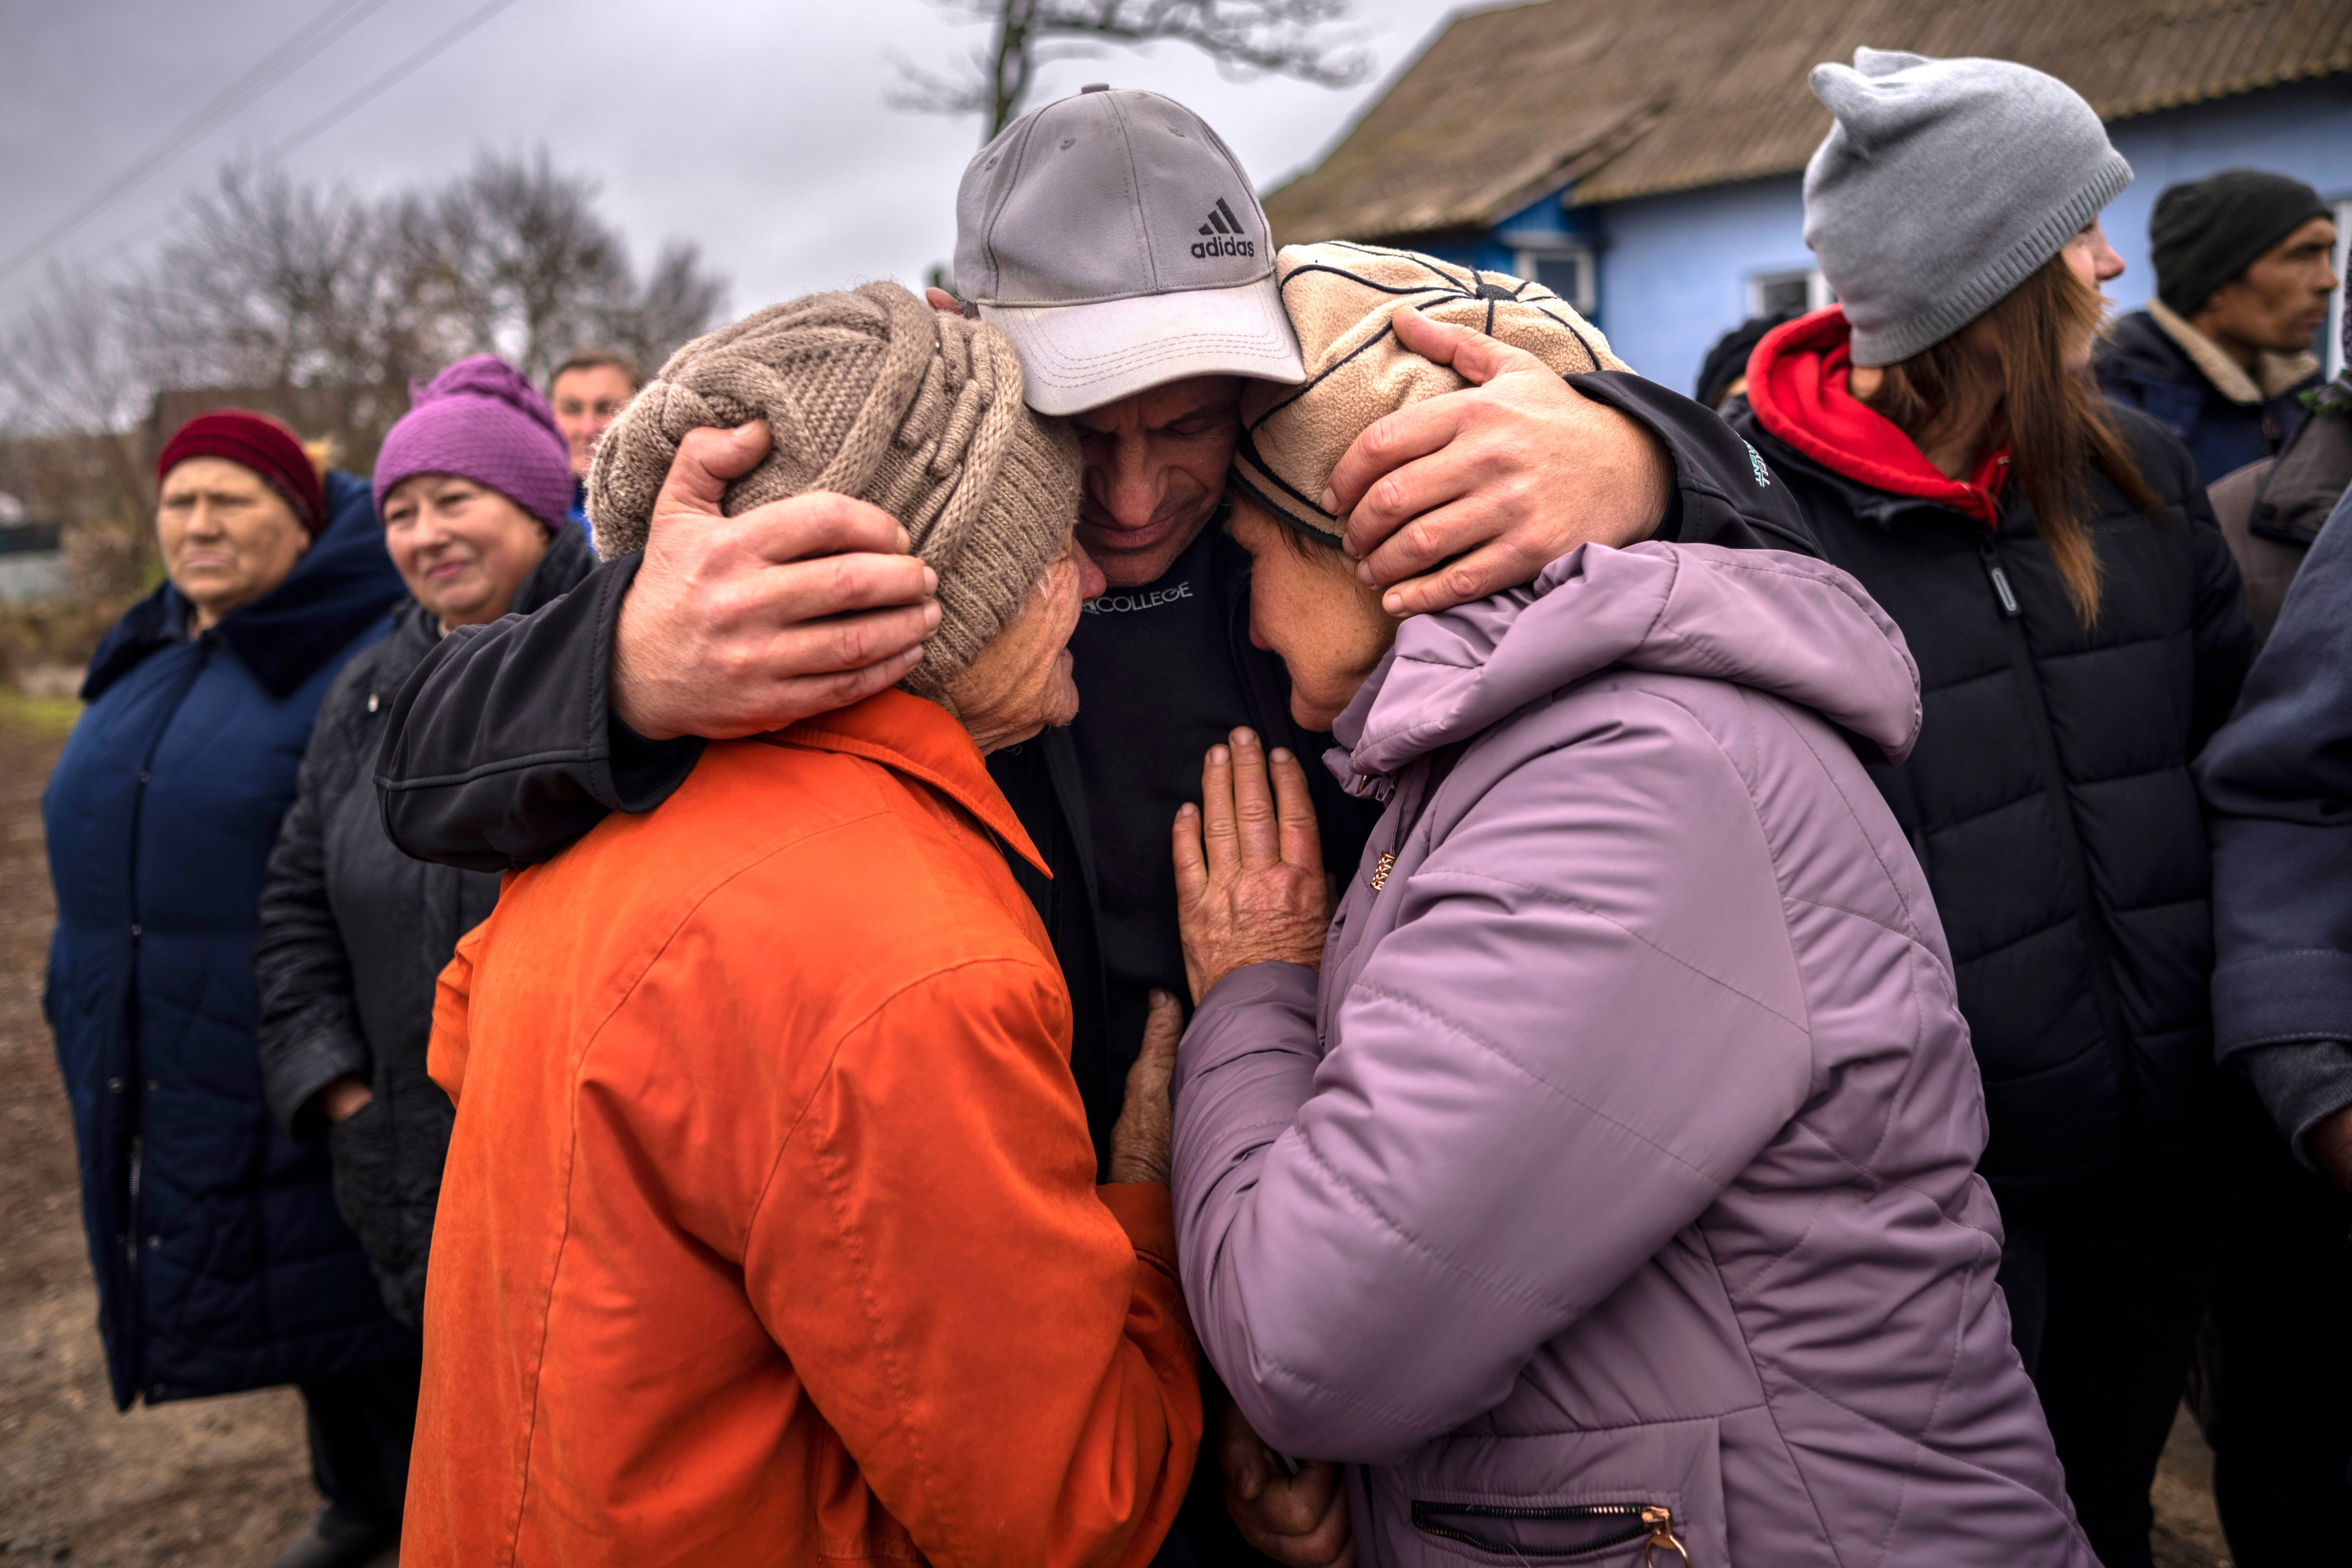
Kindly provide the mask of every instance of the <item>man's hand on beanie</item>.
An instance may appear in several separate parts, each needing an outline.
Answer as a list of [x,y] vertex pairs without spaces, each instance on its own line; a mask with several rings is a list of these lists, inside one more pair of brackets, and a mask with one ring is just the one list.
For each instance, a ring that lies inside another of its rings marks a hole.
[[730,519],[719,513],[726,484],[754,468],[770,447],[769,427],[759,421],[732,429],[694,429],[681,442],[652,512],[643,563],[623,604],[613,656],[610,688],[614,713],[628,728],[654,741],[689,735],[722,740],[767,731],[861,700],[904,678],[922,658],[921,641],[939,624],[936,574],[908,553],[905,529],[878,507],[835,493],[811,492],[768,503]]
[[1397,616],[1448,608],[1531,581],[1551,562],[1587,541],[1622,547],[1651,536],[1664,514],[1673,478],[1671,460],[1654,437],[1629,416],[1584,397],[1534,355],[1461,327],[1433,322],[1407,308],[1393,317],[1398,339],[1407,347],[1461,374],[1473,386],[1404,407],[1365,428],[1336,467],[1321,508],[1347,519],[1346,551],[1360,562],[1360,579],[1387,587],[1383,605]]
[[945,289],[934,286],[925,289],[925,300],[934,310],[944,314],[956,315],[971,320],[978,320],[978,307],[961,300]]

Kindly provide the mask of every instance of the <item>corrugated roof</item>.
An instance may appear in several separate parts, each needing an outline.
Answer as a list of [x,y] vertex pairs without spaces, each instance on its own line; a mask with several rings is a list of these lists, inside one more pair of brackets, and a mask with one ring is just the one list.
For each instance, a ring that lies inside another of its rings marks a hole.
[[1601,202],[1801,171],[1830,121],[1804,84],[1814,63],[1850,58],[1857,45],[2019,59],[2067,79],[2109,120],[2352,69],[2352,0],[1544,0],[1538,4],[1459,16],[1370,108],[1322,163],[1265,198],[1277,241],[1289,244],[1339,237],[1373,239],[1484,228],[1549,191],[1573,183],[1578,203]]

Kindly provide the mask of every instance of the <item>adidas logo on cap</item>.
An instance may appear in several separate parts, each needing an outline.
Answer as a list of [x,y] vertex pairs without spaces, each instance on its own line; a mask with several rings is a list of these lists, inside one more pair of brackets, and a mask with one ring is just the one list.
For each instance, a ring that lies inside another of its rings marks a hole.
[[1244,226],[1221,196],[1215,202],[1208,216],[1208,221],[1199,227],[1198,233],[1206,237],[1192,244],[1191,254],[1201,258],[1223,255],[1255,257],[1255,242],[1244,237]]

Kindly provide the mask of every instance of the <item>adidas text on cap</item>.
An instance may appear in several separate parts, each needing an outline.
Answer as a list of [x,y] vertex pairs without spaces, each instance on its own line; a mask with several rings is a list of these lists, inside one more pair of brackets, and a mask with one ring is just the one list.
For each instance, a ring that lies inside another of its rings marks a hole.
[[1274,281],[1274,254],[1264,213],[1234,155],[1197,115],[1169,99],[1141,90],[1093,88],[1026,114],[1002,132],[970,164],[958,193],[957,290],[1012,339],[1022,361],[1027,402],[1045,415],[1074,414],[1171,381],[1202,374],[1232,374],[1294,384],[1305,379],[1299,351]]

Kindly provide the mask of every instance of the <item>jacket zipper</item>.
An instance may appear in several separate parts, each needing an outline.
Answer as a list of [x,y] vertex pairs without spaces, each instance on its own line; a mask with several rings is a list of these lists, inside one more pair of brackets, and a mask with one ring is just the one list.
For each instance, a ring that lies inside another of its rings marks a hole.
[[2006,573],[1993,535],[1989,531],[1979,537],[1979,552],[2000,613],[2014,676],[2028,712],[2029,725],[2068,878],[2080,915],[2089,963],[2092,992],[2116,1072],[2125,1171],[2128,1171],[2137,1114],[2134,1058],[2113,971],[2111,934],[2097,900],[2080,838],[2071,796],[2022,620],[2021,608]]
[[[1670,1552],[1685,1565],[1690,1562],[1687,1550],[1674,1534],[1671,1509],[1656,1503],[1608,1503],[1551,1507],[1432,1503],[1417,1500],[1412,1504],[1411,1521],[1419,1531],[1499,1555],[1564,1562],[1584,1559],[1641,1542],[1644,1567],[1651,1568],[1659,1552]],[[1537,1552],[1436,1522],[1439,1518],[1450,1516],[1469,1519],[1623,1521],[1617,1530],[1562,1552]]]
[[143,1310],[140,1256],[142,1236],[141,1204],[143,1171],[143,1063],[137,1047],[142,1021],[139,1005],[143,936],[138,874],[147,788],[164,734],[208,663],[214,638],[208,631],[194,637],[196,653],[148,741],[142,756],[131,820],[126,877],[133,921],[130,934],[132,954],[126,997],[127,1059],[121,1078],[124,1095],[133,1110],[133,1126],[125,1177],[121,1240],[125,1255],[126,1278],[121,1314],[122,1331],[131,1363],[130,1385],[152,1394],[142,1352]]
[[1391,798],[1390,816],[1394,823],[1389,848],[1381,852],[1367,879],[1370,889],[1375,894],[1381,892],[1401,852],[1444,782],[1467,749],[1468,742],[1453,742],[1424,755],[1399,779]]

